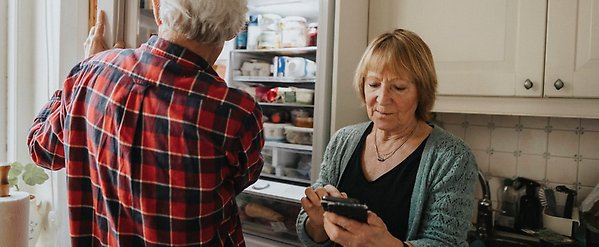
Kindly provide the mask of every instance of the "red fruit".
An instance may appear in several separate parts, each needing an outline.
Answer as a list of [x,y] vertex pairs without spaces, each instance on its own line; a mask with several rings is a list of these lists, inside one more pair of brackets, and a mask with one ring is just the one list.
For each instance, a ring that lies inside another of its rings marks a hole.
[[271,122],[276,123],[280,123],[281,121],[281,117],[280,113],[276,112],[278,113],[273,113],[270,118]]

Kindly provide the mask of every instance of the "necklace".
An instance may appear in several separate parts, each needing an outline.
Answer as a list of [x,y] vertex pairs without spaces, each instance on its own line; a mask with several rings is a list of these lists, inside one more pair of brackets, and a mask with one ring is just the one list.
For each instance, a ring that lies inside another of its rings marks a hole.
[[375,148],[377,156],[377,160],[380,162],[384,162],[385,161],[394,155],[407,141],[411,138],[418,126],[418,123],[412,130],[408,137],[395,149],[391,152],[386,154],[381,155],[379,152],[377,137],[377,132],[379,132],[375,130],[375,137],[374,135],[375,141]]

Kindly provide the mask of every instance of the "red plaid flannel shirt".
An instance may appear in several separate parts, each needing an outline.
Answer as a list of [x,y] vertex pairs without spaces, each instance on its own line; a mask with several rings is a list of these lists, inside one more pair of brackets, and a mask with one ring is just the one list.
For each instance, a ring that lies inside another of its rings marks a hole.
[[33,161],[45,168],[56,170],[66,167],[68,179],[68,203],[72,246],[245,246],[234,196],[258,179],[263,162],[260,152],[264,144],[261,109],[249,94],[228,87],[205,60],[190,51],[157,37],[153,37],[138,49],[111,50],[99,54],[75,66],[64,83],[64,89],[57,91],[35,119],[29,134],[28,143]]

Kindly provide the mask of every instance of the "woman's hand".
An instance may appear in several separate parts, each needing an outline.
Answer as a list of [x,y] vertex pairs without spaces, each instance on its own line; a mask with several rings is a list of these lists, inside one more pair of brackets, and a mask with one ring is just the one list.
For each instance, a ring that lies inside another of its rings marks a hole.
[[402,241],[392,236],[390,232],[387,229],[382,219],[372,212],[368,211],[367,223],[363,223],[329,212],[324,213],[324,229],[331,240],[346,247],[359,246],[403,246]]
[[323,227],[323,218],[324,210],[321,204],[321,198],[326,195],[327,196],[331,196],[347,198],[347,195],[338,191],[334,186],[330,185],[324,186],[315,190],[310,187],[305,189],[305,196],[301,200],[301,205],[308,215],[308,219],[305,224],[308,235],[316,242],[325,242],[328,238]]
[[[90,30],[87,38],[84,44],[84,49],[85,59],[96,54],[103,51],[108,50],[108,46],[106,44],[104,40],[105,24],[105,15],[104,11],[100,10],[96,19],[96,23]],[[118,41],[114,44],[114,48],[124,48],[124,44],[122,41]]]

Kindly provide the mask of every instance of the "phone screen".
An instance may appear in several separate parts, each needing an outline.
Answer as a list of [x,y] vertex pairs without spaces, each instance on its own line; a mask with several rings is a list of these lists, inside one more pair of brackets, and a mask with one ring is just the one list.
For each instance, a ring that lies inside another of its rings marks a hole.
[[332,197],[328,196],[323,196],[321,203],[325,211],[332,212],[342,216],[356,220],[363,223],[367,223],[367,213],[368,207],[364,204],[360,203],[357,199],[349,198]]

